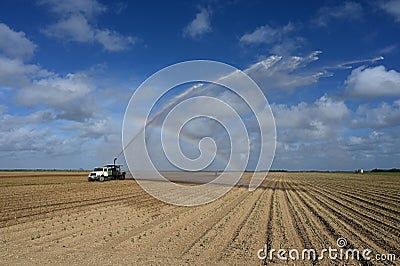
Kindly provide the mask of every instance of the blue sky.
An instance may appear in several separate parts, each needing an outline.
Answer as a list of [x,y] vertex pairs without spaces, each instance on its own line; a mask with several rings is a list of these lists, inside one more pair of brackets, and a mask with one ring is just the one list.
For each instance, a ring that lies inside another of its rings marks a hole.
[[134,90],[150,75],[166,66],[187,60],[204,59],[220,61],[244,70],[264,60],[275,60],[269,69],[250,75],[262,89],[268,99],[275,117],[277,129],[277,149],[272,169],[308,170],[343,170],[399,167],[400,133],[400,38],[400,1],[273,1],[148,1],[144,3],[85,0],[81,1],[17,1],[0,2],[0,140],[1,168],[89,168],[109,162],[121,149],[121,128],[125,108]]

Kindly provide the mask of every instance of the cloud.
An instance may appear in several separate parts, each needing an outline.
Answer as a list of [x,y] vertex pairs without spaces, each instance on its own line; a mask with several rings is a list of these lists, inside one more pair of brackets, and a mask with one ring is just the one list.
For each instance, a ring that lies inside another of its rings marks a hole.
[[[94,94],[95,87],[90,77],[85,72],[71,73],[64,76],[49,71],[36,64],[28,64],[22,61],[25,57],[26,53],[20,50],[20,46],[16,44],[16,52],[12,53],[7,50],[2,50],[0,57],[0,84],[3,90],[8,89],[13,96],[17,99],[17,103],[25,107],[50,108],[58,120],[59,119],[78,121],[83,121],[96,116],[95,112],[97,105]],[[11,40],[27,45],[27,51],[32,51],[37,46],[25,37],[25,33],[12,31],[7,25],[0,24],[0,29],[5,29],[6,36],[12,36]],[[30,119],[29,115],[24,119]]]
[[[312,104],[302,103],[297,106],[287,105],[274,105],[273,112],[278,112],[279,122],[277,126],[283,129],[277,132],[285,135],[282,140],[286,143],[296,142],[300,143],[305,142],[310,143],[330,140],[338,135],[342,127],[337,126],[348,118],[350,112],[344,102],[335,100],[327,96],[323,96]],[[248,169],[252,169],[257,161],[257,154],[260,150],[261,139],[258,125],[255,116],[247,104],[238,95],[224,88],[209,84],[201,86],[196,84],[174,96],[172,100],[158,106],[150,118],[152,130],[146,131],[150,136],[149,150],[156,164],[168,170],[168,161],[162,155],[159,130],[165,117],[175,105],[191,97],[203,95],[216,98],[231,106],[237,111],[249,132],[251,154]],[[303,57],[295,57],[271,56],[248,67],[244,71],[258,83],[267,95],[271,96],[271,89],[275,89],[281,95],[283,90],[293,89],[315,83],[325,73],[321,71],[309,71],[306,66],[318,59],[318,51]],[[183,131],[183,135],[188,136],[194,142],[182,144],[182,150],[191,158],[198,154],[198,141],[203,137],[208,136],[215,140],[218,151],[218,158],[229,158],[231,151],[225,130],[209,119],[195,119],[186,124]],[[239,122],[229,113],[212,103],[193,102],[174,116],[174,120],[178,125],[186,114],[199,114],[208,109],[218,113],[218,117],[222,117],[228,121]],[[222,77],[228,82],[240,86],[240,82],[234,72]],[[265,102],[261,101],[255,110],[265,112]],[[210,167],[221,168],[220,162],[215,161]],[[235,143],[240,148],[247,143]],[[230,132],[235,135],[237,131]],[[177,130],[170,130],[171,133]],[[263,145],[270,145],[268,142]],[[157,110],[162,110],[161,114]]]
[[37,47],[37,45],[27,38],[25,32],[17,32],[13,30],[6,24],[0,23],[0,85],[4,87],[20,87],[29,84],[31,78],[45,77],[51,74],[48,71],[35,64],[29,64],[24,62],[32,57]]
[[[126,90],[122,89],[112,81],[107,81],[107,85],[102,84],[104,73],[98,79],[94,79],[98,73],[99,69],[94,67],[86,71],[71,73],[64,75],[49,71],[38,64],[31,64],[26,62],[33,54],[37,46],[22,32],[16,32],[4,24],[0,24],[1,39],[0,44],[0,96],[3,101],[0,105],[0,156],[4,159],[0,167],[5,168],[74,168],[78,166],[91,167],[100,161],[109,162],[110,152],[118,153],[121,148],[120,132],[122,127],[117,121],[121,121],[122,117],[116,117],[115,112],[121,112],[127,97],[122,98],[122,94],[126,95]],[[2,42],[3,38],[15,46],[15,50],[11,50]],[[108,35],[112,35],[116,32],[105,32],[104,41],[106,44]],[[89,9],[83,14],[98,14]],[[84,159],[78,154],[85,154]],[[101,159],[97,156],[108,156]],[[111,91],[107,86],[114,88]]]
[[[40,156],[61,156],[67,154],[72,154],[78,150],[82,144],[82,140],[70,136],[66,136],[54,126],[50,127],[56,120],[55,115],[49,110],[41,110],[25,115],[18,115],[5,113],[0,115],[0,156],[8,162],[15,160],[20,160],[33,159],[31,155]],[[17,162],[17,165],[24,165],[28,162]],[[7,163],[2,166],[11,167]]]
[[57,151],[52,148],[60,145],[54,145],[63,141],[58,138],[50,135],[48,130],[41,130],[34,128],[30,126],[25,126],[21,127],[18,127],[8,131],[0,131],[0,145],[1,153],[6,152],[10,153],[27,152],[33,153],[56,154],[60,154],[61,151]]
[[369,108],[368,106],[364,105],[359,106],[356,112],[357,116],[351,121],[351,126],[355,128],[368,128],[376,130],[378,129],[395,127],[400,125],[400,99],[391,104],[383,103],[379,106],[375,108]]
[[381,54],[392,54],[396,53],[398,49],[398,45],[396,44],[391,44],[393,45],[389,45],[381,49],[380,49],[378,53]]
[[[313,103],[308,103],[302,102],[296,105],[276,104],[272,104],[271,106],[275,119],[278,130],[278,141],[293,143],[308,141],[328,140],[335,136],[342,129],[346,122],[345,121],[350,114],[350,111],[343,101],[336,101],[325,95],[320,98]],[[281,139],[279,140],[279,135]]]
[[78,1],[77,0],[64,2],[60,1],[47,0],[40,3],[49,6],[51,11],[59,17],[57,22],[46,27],[42,31],[46,36],[68,41],[72,42],[87,43],[98,43],[102,45],[105,50],[113,52],[128,50],[136,42],[136,38],[130,36],[126,36],[110,29],[97,27],[93,21],[96,17],[106,11],[105,7],[96,1],[92,0]]
[[276,28],[272,28],[271,26],[267,25],[256,28],[253,32],[244,34],[240,39],[240,42],[248,44],[272,44],[278,42],[280,42],[285,35],[289,33],[294,31],[295,28],[294,28],[293,24],[289,22],[288,24],[282,27]]
[[106,11],[106,7],[97,1],[95,0],[72,0],[68,1],[48,0],[42,0],[37,3],[43,5],[47,5],[53,13],[59,14],[64,16],[68,16],[72,14],[75,14],[79,13],[89,18],[93,18],[102,13]]
[[15,87],[14,86],[20,87],[21,86],[28,85],[30,81],[31,77],[38,77],[45,76],[49,75],[49,72],[41,68],[40,66],[32,64],[24,64],[21,60],[17,59],[11,59],[0,55],[0,84],[3,86]]
[[349,155],[349,162],[358,162],[358,164],[364,167],[377,168],[391,168],[398,165],[398,161],[400,144],[400,131],[398,127],[394,129],[389,129],[371,130],[364,133],[360,133],[340,140],[339,144]]
[[[101,91],[95,85],[92,79],[95,70],[70,73],[66,75],[60,75],[42,68],[40,65],[24,63],[20,58],[10,58],[0,54],[0,84],[2,89],[7,91],[7,96],[13,100],[22,107],[44,109],[50,111],[56,120],[83,121],[102,115],[104,111],[98,109],[98,104],[97,97],[101,97]],[[103,105],[110,103],[109,96],[106,101],[102,101]],[[23,119],[30,119],[29,115]],[[19,35],[25,36],[24,32]],[[116,95],[114,90],[114,96]]]
[[82,122],[76,122],[61,127],[61,129],[76,132],[76,131],[80,132],[80,137],[92,139],[90,138],[99,138],[103,137],[106,138],[112,134],[119,134],[120,132],[121,125],[118,125],[109,118],[104,118],[102,119],[90,119],[86,121]]
[[[59,130],[52,124],[43,127],[34,123],[17,126],[9,130],[5,130],[0,126],[0,155],[2,158],[2,163],[0,167],[4,169],[12,169],[16,168],[23,169],[33,169],[37,168],[46,169],[77,169],[80,167],[90,168],[102,162],[95,156],[103,156],[107,153],[108,159],[103,161],[107,163],[110,159],[110,144],[101,139],[88,141],[88,139],[77,137],[73,133],[66,136],[65,131]],[[102,154],[98,154],[99,150],[103,150]],[[114,145],[119,142],[113,142]],[[108,150],[103,147],[104,145]]]
[[49,77],[33,81],[30,85],[19,90],[17,97],[19,103],[27,107],[40,106],[48,106],[62,112],[57,115],[58,118],[77,121],[81,121],[94,116],[95,106],[96,106],[95,102],[90,99],[89,93],[93,91],[93,87],[89,79],[85,74],[76,73],[74,74],[68,74],[64,77],[55,74]]
[[1,130],[6,131],[25,126],[28,124],[43,124],[51,122],[55,120],[55,116],[54,115],[51,111],[47,110],[42,110],[23,116],[6,114],[2,114],[0,118],[1,126]]
[[303,46],[306,41],[304,37],[295,36],[295,32],[297,28],[293,23],[289,22],[288,24],[280,27],[272,27],[268,24],[257,28],[253,31],[245,34],[241,36],[240,40],[240,44],[253,46],[254,45],[266,45],[269,49],[270,53],[274,54],[285,55],[289,55]]
[[383,2],[380,4],[380,8],[387,12],[389,14],[393,16],[397,22],[400,22],[400,1],[398,0],[392,0],[390,1]]
[[26,60],[32,57],[37,46],[31,41],[26,37],[25,33],[21,32],[17,32],[9,28],[6,24],[0,23],[0,50],[2,54],[8,57],[13,59]]
[[8,109],[9,108],[5,105],[0,104],[0,115],[4,114]]
[[367,98],[390,97],[396,97],[400,96],[400,73],[394,70],[387,70],[384,66],[380,66],[367,68],[368,67],[360,67],[352,71],[352,72],[348,77],[344,84],[345,86],[345,94],[350,97],[359,98]]
[[212,32],[211,21],[210,22],[212,12],[208,9],[204,8],[201,8],[199,12],[198,12],[193,20],[185,27],[183,31],[183,35],[186,36],[193,38],[200,38],[204,36],[206,34]]
[[355,135],[334,138],[324,141],[320,141],[297,143],[278,142],[276,154],[272,169],[307,170],[325,170],[329,169],[334,170],[354,170],[360,168],[370,169],[377,168],[392,168],[398,165],[400,130],[390,130],[385,131],[370,131],[364,134],[351,133]]
[[94,31],[85,18],[82,15],[78,14],[77,15],[73,15],[64,19],[60,20],[54,24],[51,25],[44,29],[43,31],[47,36],[62,39],[69,41],[84,42],[92,42],[94,39]]
[[271,104],[277,127],[277,149],[273,169],[316,169],[320,170],[333,169],[351,170],[358,168],[373,168],[377,167],[390,168],[397,164],[398,151],[400,147],[400,132],[399,128],[400,122],[400,102],[396,100],[393,104],[383,103],[375,108],[365,105],[360,106],[355,112],[350,109],[343,100],[338,100],[325,95],[311,103],[302,102],[296,105],[288,104]]
[[109,51],[122,51],[127,49],[136,42],[136,38],[130,36],[126,36],[122,35],[115,31],[109,30],[108,29],[100,30],[97,29],[95,32],[95,40],[102,44],[105,49]]
[[353,21],[360,20],[363,16],[363,9],[360,3],[352,2],[345,2],[340,5],[336,6],[326,6],[319,9],[317,14],[313,22],[318,26],[322,26],[326,27],[330,23],[334,21]]
[[316,169],[349,169],[352,163],[348,165],[350,154],[338,144],[342,135],[345,130],[352,113],[343,100],[337,100],[325,95],[311,103],[301,102],[297,104],[270,104],[275,118],[277,129],[277,146],[276,155],[274,160],[273,169],[301,169],[305,170]]

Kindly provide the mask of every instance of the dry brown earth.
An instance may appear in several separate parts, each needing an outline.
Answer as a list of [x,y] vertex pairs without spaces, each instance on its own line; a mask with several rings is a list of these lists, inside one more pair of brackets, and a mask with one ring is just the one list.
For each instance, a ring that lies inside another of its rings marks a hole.
[[[47,265],[117,265],[121,264],[136,265],[260,265],[264,263],[284,265],[369,265],[395,265],[400,258],[400,176],[395,174],[295,173],[270,173],[260,188],[251,193],[243,186],[234,188],[223,197],[211,203],[196,207],[179,207],[163,203],[146,194],[134,180],[99,182],[87,182],[87,173],[71,172],[0,172],[0,265],[26,264]],[[349,248],[372,248],[374,253],[394,253],[398,259],[394,262],[358,261],[291,261],[284,263],[276,258],[272,261],[259,259],[255,253],[266,244],[273,249],[312,248],[319,250],[330,247],[336,248],[336,239],[345,236]]]

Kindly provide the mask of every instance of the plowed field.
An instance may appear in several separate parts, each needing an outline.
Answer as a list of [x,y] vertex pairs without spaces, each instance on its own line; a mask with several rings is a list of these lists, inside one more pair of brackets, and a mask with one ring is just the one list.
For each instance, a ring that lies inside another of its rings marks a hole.
[[[122,264],[143,265],[261,265],[266,263],[284,265],[395,265],[400,259],[400,176],[395,174],[306,173],[270,173],[260,188],[250,193],[245,186],[236,187],[221,198],[211,203],[196,207],[181,207],[165,204],[151,197],[132,180],[101,182],[87,182],[87,173],[49,172],[1,172],[0,177],[0,265],[21,264],[31,265],[56,264],[115,265]],[[338,248],[336,241],[341,237],[347,238],[346,248],[372,249],[371,260],[330,260],[326,257],[321,260],[279,260],[275,255],[273,259],[259,259],[256,253],[266,245],[270,249],[311,249]],[[396,254],[396,261],[378,262],[374,256],[378,254]]]

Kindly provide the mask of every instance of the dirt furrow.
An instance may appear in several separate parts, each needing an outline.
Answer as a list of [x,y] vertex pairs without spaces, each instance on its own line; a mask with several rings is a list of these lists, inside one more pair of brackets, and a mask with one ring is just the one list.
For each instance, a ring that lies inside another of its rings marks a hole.
[[[392,234],[392,238],[398,239],[400,235],[399,227],[398,226],[399,224],[395,222],[393,224],[389,222],[392,221],[391,217],[386,216],[381,214],[376,215],[375,211],[364,206],[357,205],[356,203],[347,200],[342,197],[337,197],[337,193],[334,193],[326,190],[319,187],[310,186],[314,192],[320,196],[325,198],[329,201],[338,206],[337,209],[344,209],[348,213],[352,213],[351,217],[357,218],[357,220],[363,220],[367,224],[368,222],[376,227],[380,228],[382,232]],[[382,217],[384,221],[386,221],[382,224]]]
[[[341,237],[345,237],[348,241],[348,247],[370,247],[377,251],[381,252],[385,252],[381,245],[374,241],[369,234],[365,234],[362,227],[356,222],[337,210],[331,207],[314,195],[307,191],[308,192],[302,192],[301,196],[304,201],[306,200],[315,204],[311,205],[309,204],[310,209],[311,209],[321,217],[329,227],[334,228],[335,236],[336,238]],[[327,216],[327,219],[322,218],[321,215]]]
[[[273,233],[272,229],[273,225],[274,203],[275,194],[276,192],[276,188],[278,184],[278,180],[277,182],[276,179],[272,186],[272,192],[270,200],[268,210],[269,208],[268,218],[266,226],[266,236],[265,244],[268,248],[272,247],[273,237]],[[264,264],[267,264],[267,256],[263,261]]]
[[199,225],[201,229],[199,235],[195,237],[195,241],[193,241],[185,248],[181,254],[181,256],[188,254],[195,246],[197,244],[202,240],[209,231],[213,229],[213,227],[227,216],[230,212],[234,212],[237,206],[247,200],[248,200],[251,195],[246,189],[242,189],[242,191],[243,195],[239,198],[239,200],[231,203],[225,208],[219,212],[214,216],[209,218],[205,222],[200,225]]
[[[356,231],[361,232],[365,236],[373,241],[373,243],[379,244],[380,247],[385,247],[387,252],[397,252],[397,249],[394,243],[390,242],[382,237],[382,232],[376,232],[371,226],[364,222],[364,220],[356,216],[351,214],[350,211],[347,211],[342,208],[335,207],[333,202],[328,200],[319,194],[317,193],[309,193],[309,195],[317,201],[320,205],[334,213],[337,218],[343,220],[352,225]],[[381,248],[382,252],[384,250]]]
[[[240,203],[222,219],[211,228],[185,255],[189,262],[190,258],[197,257],[200,259],[196,261],[201,263],[201,258],[208,258],[208,262],[214,264],[218,261],[220,254],[227,252],[228,247],[236,237],[240,232],[250,216],[263,193],[261,190],[256,190],[252,192],[245,191],[251,195]],[[237,243],[236,248],[243,249],[242,243]],[[235,261],[239,261],[240,257],[235,257]],[[192,260],[193,264],[197,262]]]
[[318,185],[322,187],[328,187],[334,190],[338,190],[349,193],[354,193],[355,189],[357,192],[357,194],[361,195],[365,198],[370,200],[373,202],[378,202],[381,204],[386,205],[388,204],[391,208],[399,206],[400,200],[400,196],[398,192],[391,194],[385,189],[380,185],[382,184],[371,186],[369,183],[369,186],[365,188],[360,187],[360,184],[352,184],[344,182],[340,182],[340,180],[326,180],[322,177],[316,180],[308,178],[304,180],[306,180],[307,185],[312,184]]
[[[88,183],[84,175],[25,173],[7,173],[3,179],[0,171],[0,260],[2,265],[58,265],[62,264],[147,265],[260,265],[264,263],[282,265],[395,265],[396,261],[387,261],[381,264],[376,261],[330,260],[326,257],[322,260],[280,260],[277,256],[277,249],[313,249],[320,251],[324,248],[338,248],[336,241],[339,237],[345,237],[348,243],[346,248],[372,249],[374,253],[393,253],[399,256],[400,188],[400,176],[395,174],[379,175],[368,174],[362,175],[338,173],[270,173],[259,188],[250,193],[246,187],[250,174],[245,173],[239,187],[234,187],[222,197],[208,204],[192,207],[180,207],[164,203],[149,195],[133,180]],[[272,258],[258,259],[257,252],[267,244],[267,250],[276,249]],[[207,196],[199,194],[192,197],[202,197]],[[176,192],[170,191],[172,197]]]
[[[237,191],[224,196],[227,201],[214,202],[209,204],[191,208],[185,207],[180,207],[169,216],[163,217],[149,225],[144,228],[140,227],[130,231],[126,234],[121,237],[115,239],[106,246],[109,247],[113,245],[118,248],[118,244],[122,243],[128,240],[137,239],[143,232],[147,232],[151,229],[158,234],[165,235],[165,238],[167,238],[168,234],[178,230],[178,229],[182,227],[182,224],[188,224],[192,222],[201,219],[205,219],[201,216],[208,216],[215,212],[213,211],[218,211],[223,208],[227,205],[229,201],[234,200],[239,200],[239,195]],[[181,213],[180,209],[187,209],[187,211]],[[155,242],[154,245],[162,245],[159,243]]]
[[[287,183],[287,187],[291,188],[290,192],[289,197],[297,208],[298,212],[303,214],[303,219],[301,219],[303,230],[298,234],[302,234],[303,232],[307,232],[309,241],[310,241],[310,246],[302,247],[318,250],[322,250],[322,249],[333,245],[338,236],[335,230],[321,215],[321,214],[314,209],[309,201],[305,201],[301,193],[303,193],[304,189],[296,189],[296,187],[289,183]],[[322,263],[316,259],[310,261],[313,265],[317,265]]]

